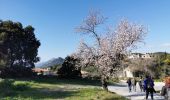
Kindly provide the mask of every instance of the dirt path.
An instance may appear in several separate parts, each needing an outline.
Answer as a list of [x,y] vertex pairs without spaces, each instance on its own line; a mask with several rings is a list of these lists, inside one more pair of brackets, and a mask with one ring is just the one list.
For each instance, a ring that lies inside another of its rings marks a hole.
[[[133,91],[131,92],[128,91],[127,83],[126,85],[125,81],[121,81],[121,82],[113,86],[109,85],[111,86],[108,86],[109,91],[114,92],[127,98],[131,100],[146,100],[144,99],[145,97],[145,92],[140,92],[139,86],[137,83],[137,88],[136,92]],[[155,82],[155,90],[158,91],[156,90],[161,90],[161,89],[164,84],[165,83],[159,82]],[[163,97],[159,95],[161,94],[158,93],[154,94],[154,100],[164,100],[164,97]],[[150,94],[148,100],[152,100],[150,98]]]

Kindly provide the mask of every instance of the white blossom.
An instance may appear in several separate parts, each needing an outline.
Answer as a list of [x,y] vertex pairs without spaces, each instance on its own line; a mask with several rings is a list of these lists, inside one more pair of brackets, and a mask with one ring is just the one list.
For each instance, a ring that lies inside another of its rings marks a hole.
[[142,42],[144,37],[147,32],[145,26],[132,23],[131,23],[127,20],[121,20],[119,24],[115,27],[117,28],[110,28],[110,26],[106,32],[105,31],[106,34],[99,35],[98,30],[97,30],[99,25],[103,24],[105,20],[104,19],[106,18],[100,16],[99,13],[93,12],[95,13],[90,13],[80,26],[77,28],[77,32],[82,33],[91,34],[94,38],[96,41],[96,43],[91,44],[92,46],[87,45],[85,42],[81,42],[77,52],[76,54],[80,56],[77,57],[81,58],[81,60],[82,66],[92,63],[94,64],[94,67],[97,67],[99,72],[101,73],[101,75],[106,77],[111,75],[113,73],[120,69],[121,62],[123,59],[123,55],[124,55],[130,50],[131,50],[136,47],[136,43],[141,42]]

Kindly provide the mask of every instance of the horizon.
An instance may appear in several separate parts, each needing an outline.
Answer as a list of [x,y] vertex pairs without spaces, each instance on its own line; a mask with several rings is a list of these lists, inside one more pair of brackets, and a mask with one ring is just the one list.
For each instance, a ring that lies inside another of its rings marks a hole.
[[[65,59],[65,56],[64,58],[62,57],[53,57],[55,58],[51,58],[45,61],[41,62],[34,63],[37,65],[48,62],[52,60],[60,58]],[[161,51],[157,51],[159,52],[142,52],[144,53],[138,52],[131,52],[131,54],[134,53],[139,53],[143,54],[152,53],[165,53],[170,54],[170,52],[163,51],[165,52]]]
[[75,52],[78,46],[79,42],[82,38],[85,40],[89,40],[89,36],[85,36],[83,35],[77,34],[74,30],[77,26],[81,24],[82,20],[88,15],[89,10],[93,8],[101,11],[101,14],[109,18],[106,24],[110,24],[114,26],[123,18],[127,18],[131,22],[142,24],[148,27],[149,32],[144,40],[145,44],[138,44],[139,48],[131,52],[166,52],[170,53],[170,39],[169,41],[170,33],[170,27],[169,29],[170,24],[169,20],[170,16],[170,6],[167,4],[170,4],[170,1],[166,0],[161,2],[161,1],[150,0],[150,1],[145,0],[141,1],[130,0],[126,1],[122,0],[116,1],[108,1],[94,0],[92,1],[88,0],[84,1],[74,0],[70,1],[64,0],[61,1],[51,0],[52,1],[44,0],[45,1],[37,0],[36,1],[32,0],[27,1],[21,0],[0,0],[0,20],[11,20],[17,22],[21,22],[25,28],[25,26],[32,25],[35,29],[35,34],[37,38],[41,43],[39,50],[38,55],[41,59],[40,63],[47,61],[51,59],[60,57],[64,58],[68,55]]

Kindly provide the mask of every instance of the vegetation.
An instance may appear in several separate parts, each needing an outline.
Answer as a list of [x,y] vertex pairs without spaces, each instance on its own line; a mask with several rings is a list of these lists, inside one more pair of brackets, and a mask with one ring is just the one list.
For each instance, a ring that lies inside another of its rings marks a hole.
[[[124,20],[120,21],[116,27],[117,28],[108,27],[108,28],[107,32],[106,30],[105,33],[100,26],[106,21],[106,18],[102,16],[99,12],[96,12],[92,11],[83,22],[80,26],[76,28],[77,32],[79,33],[88,34],[92,36],[93,36],[94,42],[95,43],[89,44],[88,44],[82,41],[80,44],[78,51],[75,53],[75,57],[79,58],[81,66],[85,66],[92,65],[96,67],[98,72],[100,73],[101,81],[103,89],[108,90],[107,85],[107,79],[112,76],[112,75],[117,73],[121,67],[122,61],[124,60],[124,56],[127,52],[135,47],[137,43],[142,41],[144,37],[147,32],[144,26],[129,22],[128,20]],[[104,32],[103,34],[101,35],[102,32]]]
[[30,79],[13,79],[7,80],[9,79],[1,80],[0,85],[0,90],[4,92],[0,92],[0,99],[3,100],[54,100],[58,99],[71,100],[128,100],[123,97],[116,95],[117,94],[107,92],[102,90],[99,85],[100,85],[99,81],[83,79],[58,79],[50,78],[46,79]]
[[[95,45],[89,45],[85,42],[81,42],[80,46],[78,51],[72,55],[65,58],[64,63],[62,58],[58,58],[60,61],[56,64],[55,61],[57,60],[53,60],[44,67],[49,66],[52,71],[57,71],[58,77],[64,79],[52,78],[48,77],[48,79],[43,76],[39,79],[33,78],[35,79],[0,79],[0,92],[0,100],[16,100],[20,99],[29,100],[51,100],[55,99],[76,100],[126,100],[125,98],[109,92],[103,91],[99,84],[101,83],[96,79],[101,79],[103,89],[108,90],[107,85],[114,82],[118,82],[120,80],[116,78],[109,78],[116,74],[120,70],[120,66],[124,66],[126,55],[127,52],[135,47],[137,43],[142,41],[146,33],[144,25],[138,25],[125,20],[120,21],[116,28],[107,30],[106,35],[102,35],[97,32],[101,31],[98,26],[104,23],[106,19],[97,12],[90,12],[89,16],[85,19],[83,23],[76,29],[80,33],[90,34],[94,37]],[[26,77],[35,76],[35,73],[32,72],[32,68],[36,66],[33,64],[39,61],[38,50],[40,43],[37,39],[34,33],[34,28],[30,26],[23,27],[21,23],[17,22],[7,21],[0,21],[0,74],[2,78],[9,77]],[[133,71],[136,75],[143,74],[150,74],[154,77],[159,79],[164,76],[170,75],[170,54],[158,52],[153,55],[156,56],[152,59],[140,59],[129,61],[129,66],[132,66]],[[89,79],[82,79],[81,70],[88,72]],[[52,65],[55,63],[56,65]]]
[[154,57],[147,59],[140,58],[138,59],[133,59],[127,62],[129,62],[129,64],[128,64],[136,77],[140,77],[138,76],[148,74],[157,79],[161,79],[162,77],[169,76],[170,74],[170,54],[169,54],[165,52],[159,52],[155,53],[152,53],[152,56]]
[[81,77],[81,66],[77,66],[77,64],[79,61],[79,59],[76,59],[72,56],[67,56],[64,61],[61,68],[59,68],[57,74],[60,76],[58,77],[68,78],[72,78]]
[[81,76],[84,77],[91,79],[100,79],[100,73],[98,72],[96,67],[94,66],[89,66],[85,67],[82,67],[81,70],[86,72],[87,73]]
[[[38,54],[38,49],[40,45],[40,43],[35,36],[34,32],[34,28],[31,26],[29,26],[23,27],[21,23],[17,22],[7,21],[0,21],[0,65],[1,75],[6,76],[14,76],[12,75],[18,76],[23,76],[22,74],[26,72],[28,72],[28,75],[31,70],[29,72],[28,70],[34,67],[34,63],[40,60],[39,59],[37,56]],[[6,69],[8,70],[5,70]],[[27,71],[24,71],[25,70]],[[6,74],[7,73],[9,74]],[[19,72],[19,75],[18,74]]]
[[158,67],[157,69],[158,63],[155,58],[143,59],[144,58],[139,58],[137,59],[132,59],[130,60],[130,64],[129,65],[132,71],[136,77],[142,76],[143,75],[150,74],[152,76],[156,76],[156,75],[158,72]]
[[62,63],[61,65],[59,64],[57,64],[55,65],[46,67],[51,69],[50,70],[55,72],[59,70],[62,66]]

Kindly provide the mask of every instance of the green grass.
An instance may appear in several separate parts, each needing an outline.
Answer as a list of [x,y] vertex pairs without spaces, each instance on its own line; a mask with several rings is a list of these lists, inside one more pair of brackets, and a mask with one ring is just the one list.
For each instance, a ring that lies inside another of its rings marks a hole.
[[84,79],[56,79],[52,78],[50,79],[14,79],[10,81],[8,80],[4,80],[0,82],[0,91],[4,91],[2,92],[0,92],[0,100],[128,100],[126,99],[113,93],[108,92],[104,91],[101,89],[99,81],[90,80]]

